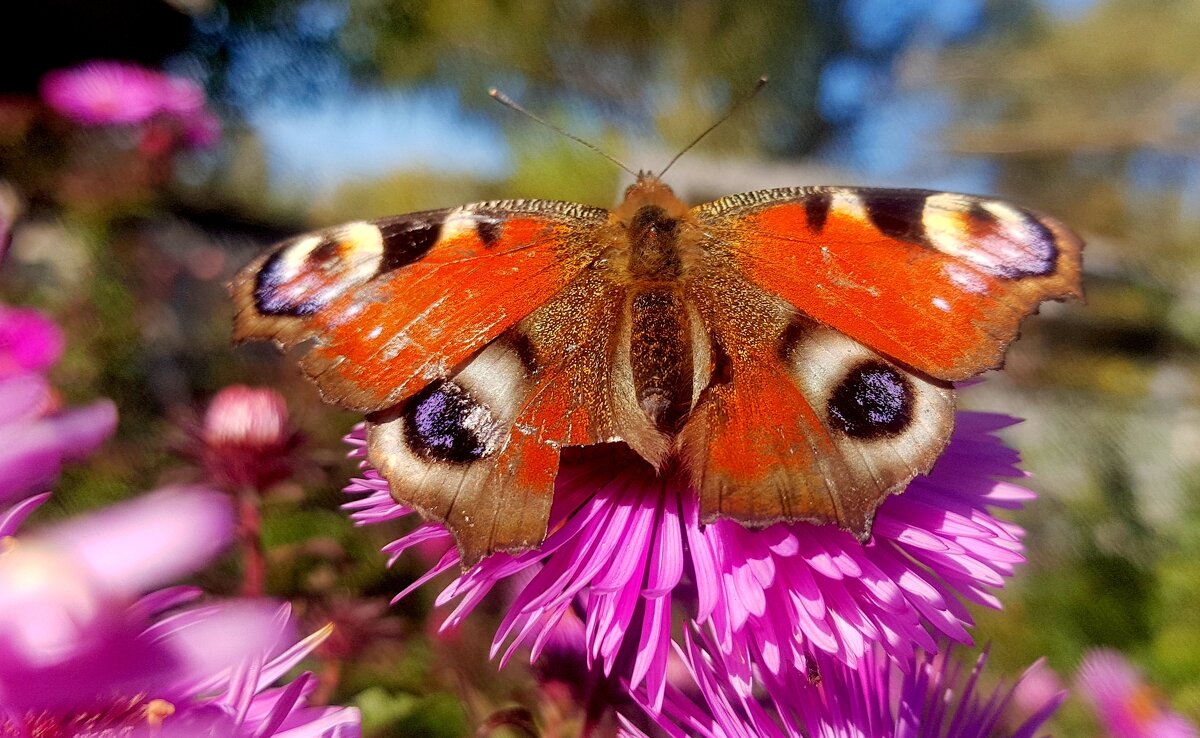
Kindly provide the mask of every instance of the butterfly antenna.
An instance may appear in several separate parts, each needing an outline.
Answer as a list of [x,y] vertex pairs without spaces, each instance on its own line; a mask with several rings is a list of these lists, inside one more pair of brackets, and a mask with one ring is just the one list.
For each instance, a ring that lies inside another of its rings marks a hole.
[[746,103],[756,96],[769,80],[766,76],[762,76],[757,81],[752,89],[745,95],[736,101],[709,127],[702,132],[690,143],[686,146],[658,173],[657,177],[661,178],[682,156],[695,146],[710,133],[727,120]]
[[590,149],[616,165],[633,176],[639,176],[632,169],[591,143],[562,129],[558,126],[538,116],[524,108],[496,88],[491,88],[488,94],[494,99],[517,112],[522,114],[556,132]]

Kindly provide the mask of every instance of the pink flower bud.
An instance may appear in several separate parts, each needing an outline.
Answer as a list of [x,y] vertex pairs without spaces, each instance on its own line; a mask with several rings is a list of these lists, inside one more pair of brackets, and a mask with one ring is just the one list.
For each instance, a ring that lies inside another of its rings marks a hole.
[[203,431],[205,442],[215,446],[242,446],[263,449],[285,443],[288,433],[288,411],[285,401],[280,394],[269,388],[251,388],[240,384],[222,389],[212,400],[205,414]]
[[231,487],[250,487],[261,492],[290,474],[292,467],[291,453],[299,441],[299,436],[289,428],[287,404],[280,394],[270,388],[254,388],[238,385],[225,388],[214,397],[205,413],[201,435],[203,464],[215,482]]

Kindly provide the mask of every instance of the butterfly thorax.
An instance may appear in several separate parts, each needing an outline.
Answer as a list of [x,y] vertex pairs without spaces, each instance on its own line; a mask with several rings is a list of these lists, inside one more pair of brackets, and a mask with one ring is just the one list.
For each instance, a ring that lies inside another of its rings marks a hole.
[[693,258],[697,240],[694,235],[694,224],[689,209],[670,188],[653,175],[643,173],[634,184],[627,188],[624,199],[612,213],[611,224],[615,230],[616,248],[620,253],[617,262],[626,269],[628,278],[635,283],[677,283],[684,277]]
[[699,391],[696,368],[707,361],[707,349],[693,345],[703,332],[694,309],[688,305],[687,284],[699,263],[699,230],[689,208],[656,176],[644,173],[626,190],[624,199],[612,212],[608,224],[610,245],[605,256],[610,278],[624,296],[612,361],[624,380],[613,383],[617,406],[628,410],[617,413],[617,434],[655,464],[662,463],[672,444],[672,438],[690,411]]

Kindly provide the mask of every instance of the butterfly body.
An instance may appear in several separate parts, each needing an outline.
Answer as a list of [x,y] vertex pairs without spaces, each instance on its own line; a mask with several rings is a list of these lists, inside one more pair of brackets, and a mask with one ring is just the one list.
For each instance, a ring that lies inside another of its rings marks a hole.
[[728,517],[756,527],[783,520],[834,523],[866,540],[876,506],[932,464],[951,435],[954,404],[952,383],[998,365],[1022,318],[1042,301],[1078,295],[1081,242],[1056,222],[996,200],[913,190],[802,188],[746,193],[690,208],[654,175],[642,174],[613,211],[554,201],[497,201],[338,227],[285,242],[243,270],[233,284],[236,338],[271,338],[286,346],[311,341],[301,364],[329,401],[367,414],[369,459],[387,478],[397,500],[449,525],[468,564],[496,550],[520,551],[543,539],[562,448],[621,441],[656,468],[685,475],[698,491],[703,518]]

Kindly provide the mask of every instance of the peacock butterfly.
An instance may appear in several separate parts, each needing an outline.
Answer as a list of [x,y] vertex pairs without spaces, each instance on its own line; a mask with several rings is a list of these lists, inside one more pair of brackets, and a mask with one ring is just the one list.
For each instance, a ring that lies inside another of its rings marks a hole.
[[498,550],[519,552],[543,541],[562,448],[621,440],[658,469],[677,463],[697,490],[703,519],[729,518],[757,528],[782,520],[838,525],[866,541],[877,506],[933,464],[952,434],[955,399],[952,383],[999,366],[1023,319],[1045,301],[1081,296],[1081,241],[1057,221],[998,200],[934,191],[832,187],[785,188],[737,194],[689,209],[657,175],[642,172],[614,210],[548,200],[501,200],[338,226],[282,242],[242,270],[232,283],[236,340],[273,339],[282,347],[311,343],[300,364],[328,402],[367,414],[368,458],[388,480],[395,499],[452,530],[466,566]]

